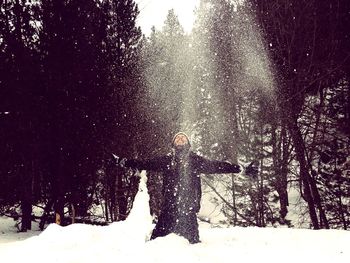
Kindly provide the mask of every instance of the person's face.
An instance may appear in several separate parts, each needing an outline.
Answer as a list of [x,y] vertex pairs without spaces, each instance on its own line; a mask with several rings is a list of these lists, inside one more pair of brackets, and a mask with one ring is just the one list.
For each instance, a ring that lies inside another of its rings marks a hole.
[[176,136],[174,140],[174,146],[178,148],[182,148],[187,145],[189,144],[189,142],[186,136],[182,134],[180,134]]

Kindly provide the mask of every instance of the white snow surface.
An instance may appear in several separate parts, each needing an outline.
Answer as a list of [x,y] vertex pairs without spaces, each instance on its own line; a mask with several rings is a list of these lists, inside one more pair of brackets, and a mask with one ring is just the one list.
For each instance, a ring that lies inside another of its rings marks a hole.
[[50,262],[81,263],[104,262],[150,262],[154,263],[173,262],[206,262],[210,263],[245,262],[279,262],[321,262],[350,263],[350,232],[342,230],[314,230],[281,228],[233,227],[213,228],[208,224],[200,224],[200,231],[201,243],[193,245],[189,244],[187,240],[174,234],[148,241],[153,225],[149,210],[149,198],[146,186],[146,173],[142,172],[139,190],[129,217],[124,221],[114,223],[108,226],[95,226],[80,224],[75,224],[64,227],[53,224],[49,225],[43,232],[37,231],[31,231],[27,233],[16,233],[13,221],[2,217],[0,221],[0,254],[1,262]]

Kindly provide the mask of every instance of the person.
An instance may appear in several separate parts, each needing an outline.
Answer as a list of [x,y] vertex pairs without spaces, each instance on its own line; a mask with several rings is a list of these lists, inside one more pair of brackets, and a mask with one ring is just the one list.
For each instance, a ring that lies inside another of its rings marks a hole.
[[122,166],[135,169],[162,172],[163,176],[163,205],[155,227],[150,238],[153,239],[174,233],[186,238],[192,244],[200,242],[197,217],[200,208],[201,194],[202,196],[200,174],[209,174],[240,173],[242,172],[253,177],[257,174],[257,168],[252,164],[244,168],[239,165],[222,161],[210,160],[196,154],[191,149],[191,145],[188,137],[185,133],[181,132],[173,136],[172,145],[172,153],[168,155],[158,157],[150,160],[122,159],[115,155],[114,156],[116,164]]

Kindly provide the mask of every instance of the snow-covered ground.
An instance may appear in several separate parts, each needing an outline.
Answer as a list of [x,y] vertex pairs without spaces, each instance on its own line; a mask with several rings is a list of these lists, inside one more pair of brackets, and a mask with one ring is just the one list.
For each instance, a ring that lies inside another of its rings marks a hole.
[[150,241],[146,241],[153,227],[148,204],[149,198],[145,184],[146,177],[143,173],[138,195],[135,200],[133,209],[127,220],[114,223],[108,226],[96,226],[77,224],[64,227],[53,224],[49,225],[43,232],[33,230],[27,233],[16,233],[13,220],[0,218],[0,257],[2,262],[63,262],[67,263],[112,262],[177,262],[202,262],[206,263],[235,262],[279,262],[315,262],[350,263],[350,232],[338,230],[322,230],[316,231],[303,229],[238,227],[224,228],[211,228],[209,224],[200,224],[201,243],[193,245],[189,244],[184,238],[172,234],[168,236]]

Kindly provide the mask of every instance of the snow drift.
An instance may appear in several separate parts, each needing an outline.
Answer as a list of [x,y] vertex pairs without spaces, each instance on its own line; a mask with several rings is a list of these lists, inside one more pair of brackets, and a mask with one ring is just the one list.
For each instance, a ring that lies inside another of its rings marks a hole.
[[[49,225],[46,230],[41,233],[33,231],[34,236],[22,241],[9,242],[9,232],[5,229],[0,229],[0,253],[2,262],[34,262],[38,263],[45,262],[85,263],[100,262],[172,262],[202,262],[206,263],[248,262],[316,262],[333,262],[346,263],[350,262],[350,232],[339,230],[321,230],[317,231],[304,229],[239,227],[219,228],[213,228],[208,224],[200,224],[200,234],[202,242],[194,245],[189,244],[187,240],[174,234],[148,241],[153,226],[149,210],[149,198],[146,186],[146,174],[142,172],[139,191],[136,197],[132,211],[127,220],[114,223],[108,226],[95,226],[80,224],[76,224],[63,227],[53,224]],[[16,232],[11,235],[18,235]]]

